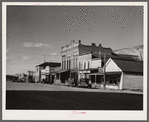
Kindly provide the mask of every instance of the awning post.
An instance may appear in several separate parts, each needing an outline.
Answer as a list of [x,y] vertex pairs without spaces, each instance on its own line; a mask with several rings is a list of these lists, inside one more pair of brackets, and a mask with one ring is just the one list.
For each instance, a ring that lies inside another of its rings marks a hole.
[[70,79],[71,77],[71,69],[70,71]]
[[95,76],[95,89],[96,87],[96,74]]

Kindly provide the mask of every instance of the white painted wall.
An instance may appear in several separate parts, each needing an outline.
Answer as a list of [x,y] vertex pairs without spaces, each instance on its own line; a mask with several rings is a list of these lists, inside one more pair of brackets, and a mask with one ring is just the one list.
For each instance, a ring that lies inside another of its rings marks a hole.
[[128,75],[124,74],[123,85],[123,89],[143,89],[143,76],[132,75]]
[[110,60],[106,66],[105,71],[108,72],[118,72],[118,71],[122,72],[122,71],[116,64],[113,60]]
[[124,74],[122,71],[120,80],[119,89],[122,90],[123,88],[123,76],[124,78],[123,74]]
[[101,60],[92,60],[91,64],[91,68],[96,68],[101,67]]
[[[108,72],[112,72],[110,73],[115,72],[122,72],[122,70],[118,67],[116,63],[111,59],[110,58],[106,64],[105,71]],[[108,85],[105,87],[112,89],[122,89],[123,81],[123,73],[122,73],[120,79],[120,81],[119,86],[116,86]]]

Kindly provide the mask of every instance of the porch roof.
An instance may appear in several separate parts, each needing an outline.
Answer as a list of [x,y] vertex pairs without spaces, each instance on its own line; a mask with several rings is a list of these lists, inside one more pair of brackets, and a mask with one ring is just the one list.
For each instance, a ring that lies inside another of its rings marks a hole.
[[71,70],[61,70],[59,71],[55,72],[57,73],[62,73],[70,71]]
[[143,62],[141,61],[130,61],[124,60],[126,61],[122,60],[112,59],[117,65],[119,68],[120,66],[120,69],[124,72],[137,72],[140,73],[138,72],[142,73],[143,71]]
[[98,68],[91,68],[87,69],[80,69],[77,71],[91,71],[98,70]]
[[87,74],[90,75],[105,75],[102,73],[89,73],[91,74]]

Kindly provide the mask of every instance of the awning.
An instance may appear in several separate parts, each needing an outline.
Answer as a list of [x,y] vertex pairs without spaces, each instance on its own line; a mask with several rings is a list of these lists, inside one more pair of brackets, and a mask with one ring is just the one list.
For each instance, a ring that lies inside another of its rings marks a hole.
[[105,73],[109,75],[112,74],[116,74],[123,73],[119,71],[117,72],[107,72]]
[[105,75],[102,73],[89,73],[91,74],[87,74],[90,75]]
[[87,69],[82,69],[78,70],[78,73],[88,73],[97,72],[98,70],[98,68],[91,68]]
[[51,73],[43,73],[42,71],[41,75],[49,75]]
[[70,71],[71,70],[61,70],[59,71],[55,72],[57,73],[62,73]]
[[69,70],[72,72],[70,73],[78,73],[78,70],[73,69]]
[[[105,74],[107,75],[114,74],[120,74],[122,72],[106,72]],[[87,75],[104,75],[104,73],[100,73],[98,72],[96,73],[91,73]]]

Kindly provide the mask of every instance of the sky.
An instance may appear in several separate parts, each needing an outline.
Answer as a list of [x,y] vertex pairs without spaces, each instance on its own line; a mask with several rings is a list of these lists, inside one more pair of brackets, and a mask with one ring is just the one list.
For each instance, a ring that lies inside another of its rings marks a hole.
[[71,43],[71,39],[76,41],[81,40],[81,44],[91,45],[91,43],[96,43],[97,47],[100,43],[104,47],[109,47],[114,50],[124,48],[131,47],[143,44],[143,7],[139,6],[91,6],[7,6],[7,33],[6,68],[6,74],[25,73],[29,70],[35,70],[35,66],[44,62],[44,60],[47,62],[53,61],[54,62],[61,62],[61,47]]

